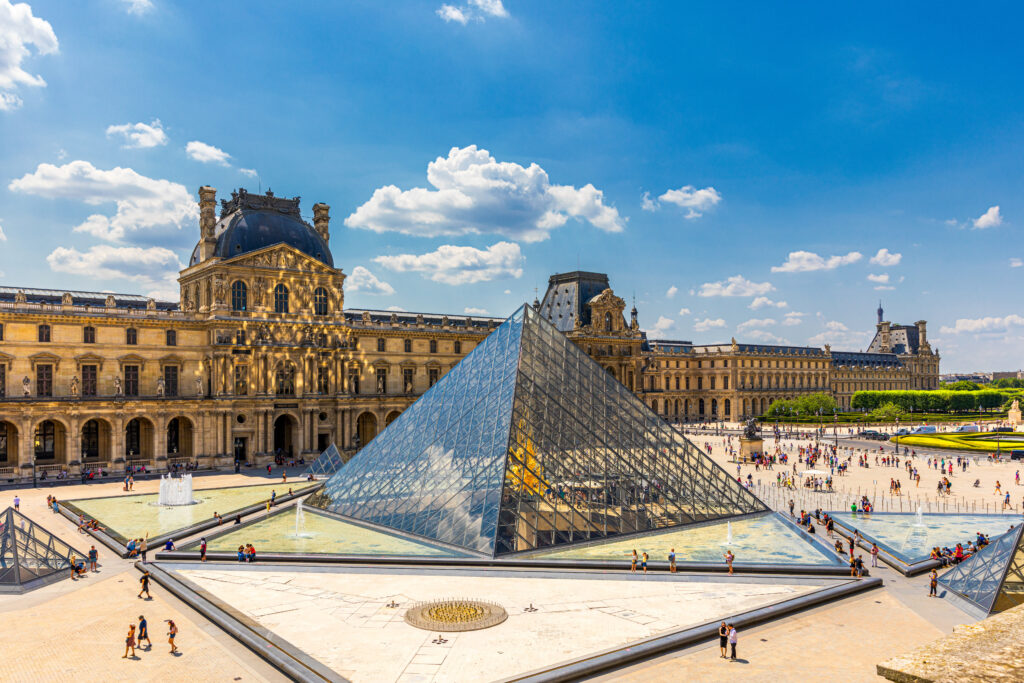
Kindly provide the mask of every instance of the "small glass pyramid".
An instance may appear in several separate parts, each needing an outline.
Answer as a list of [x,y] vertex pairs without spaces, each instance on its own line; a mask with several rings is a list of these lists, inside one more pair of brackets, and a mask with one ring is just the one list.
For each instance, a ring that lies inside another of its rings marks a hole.
[[45,583],[44,579],[60,572],[70,572],[72,555],[85,562],[86,557],[11,507],[0,513],[0,592],[21,592]]
[[332,512],[491,556],[575,543],[764,511],[768,508],[696,447],[652,412],[646,405],[528,305],[519,309],[327,482],[316,504]]
[[339,470],[345,464],[337,449],[336,445],[332,443],[324,452],[320,454],[317,458],[306,470],[305,475],[312,475],[314,479],[325,479],[329,477]]
[[1002,535],[968,559],[956,566],[939,579],[940,584],[972,603],[988,614],[999,612],[1024,603],[1024,537],[1024,525],[1018,524],[1016,528]]

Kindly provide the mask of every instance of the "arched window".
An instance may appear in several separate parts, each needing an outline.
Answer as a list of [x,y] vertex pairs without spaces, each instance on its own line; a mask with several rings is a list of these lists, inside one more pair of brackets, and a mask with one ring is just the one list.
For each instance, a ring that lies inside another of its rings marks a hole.
[[35,435],[35,454],[37,459],[53,459],[55,456],[55,441],[56,431],[54,422],[48,420],[43,422],[37,427]]
[[247,286],[244,281],[238,280],[232,283],[231,291],[232,311],[243,311],[247,310]]
[[276,374],[275,393],[279,395],[294,395],[295,391],[294,379],[295,377],[295,370],[294,366],[288,363],[283,363],[278,368]]
[[94,419],[89,421],[82,427],[81,444],[82,454],[83,458],[99,458],[99,423]]
[[612,332],[612,317],[610,312],[605,312],[605,332]]
[[283,284],[278,284],[274,290],[274,304],[276,313],[289,313],[289,295],[288,288]]
[[314,314],[320,316],[326,316],[328,313],[328,295],[326,289],[318,286],[314,291],[313,299],[314,309]]

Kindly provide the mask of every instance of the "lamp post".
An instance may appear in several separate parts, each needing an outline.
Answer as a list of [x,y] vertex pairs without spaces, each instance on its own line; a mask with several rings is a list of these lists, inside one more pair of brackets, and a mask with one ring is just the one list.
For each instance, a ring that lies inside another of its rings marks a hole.
[[34,449],[32,457],[33,479],[33,488],[37,488],[37,471],[36,466],[37,464],[36,459],[38,451],[41,446],[41,440],[38,431],[37,431],[34,438]]
[[896,423],[895,444],[897,456],[899,452],[899,419],[898,415],[895,419]]
[[834,408],[834,441],[836,453],[838,450],[838,416],[836,411]]

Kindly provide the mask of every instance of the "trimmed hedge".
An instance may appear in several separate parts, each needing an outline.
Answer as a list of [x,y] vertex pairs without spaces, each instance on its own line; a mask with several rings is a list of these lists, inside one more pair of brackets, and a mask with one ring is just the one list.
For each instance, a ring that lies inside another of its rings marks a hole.
[[1024,389],[984,389],[979,391],[957,391],[945,390],[923,391],[859,391],[852,396],[851,406],[854,410],[869,412],[889,403],[893,403],[908,412],[921,413],[959,413],[1007,408],[1014,398],[1024,398]]
[[[911,435],[899,436],[900,445],[987,452],[1019,450],[1024,450],[1024,434],[1016,433],[966,433],[962,434],[941,434]],[[998,442],[995,437],[999,434],[1003,436]],[[895,442],[895,436],[889,440]]]

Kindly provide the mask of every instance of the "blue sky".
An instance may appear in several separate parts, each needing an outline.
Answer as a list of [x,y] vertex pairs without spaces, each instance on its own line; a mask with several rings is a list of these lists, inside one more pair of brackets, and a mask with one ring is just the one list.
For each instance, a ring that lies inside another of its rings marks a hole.
[[549,274],[580,268],[610,273],[613,289],[636,304],[649,335],[711,343],[731,338],[863,349],[870,340],[878,298],[894,323],[925,319],[946,371],[1021,368],[1023,364],[1021,189],[1024,130],[1019,6],[995,3],[981,11],[955,12],[929,4],[777,7],[762,4],[462,1],[440,2],[172,2],[168,0],[31,1],[0,4],[0,284],[177,295],[174,274],[197,241],[196,189],[210,183],[223,198],[236,186],[302,196],[304,213],[318,200],[331,204],[334,262],[349,274],[346,305],[459,313],[479,310],[502,316],[544,289]]

